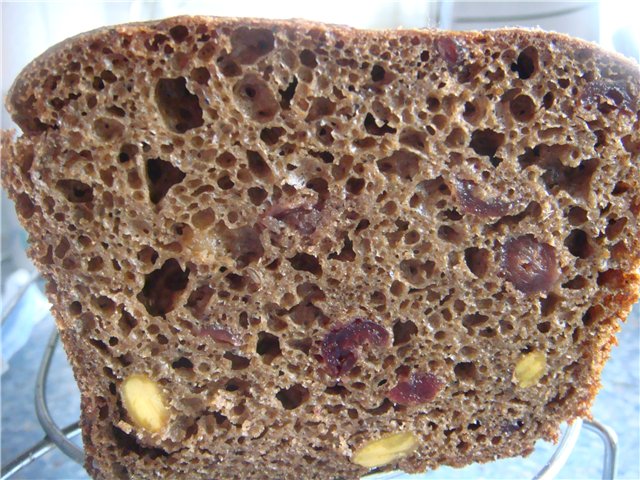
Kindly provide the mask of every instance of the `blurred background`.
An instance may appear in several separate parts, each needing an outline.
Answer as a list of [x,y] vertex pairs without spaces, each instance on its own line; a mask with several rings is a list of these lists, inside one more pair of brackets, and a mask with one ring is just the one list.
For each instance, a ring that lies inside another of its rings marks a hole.
[[[591,41],[639,60],[640,32],[640,1],[614,1],[529,2],[333,0],[314,2],[219,0],[201,1],[168,1],[30,1],[1,3],[2,47],[0,87],[4,98],[14,78],[27,63],[50,46],[73,35],[105,25],[160,18],[182,14],[276,18],[301,18],[365,28],[418,28],[433,27],[461,30],[522,26],[562,32]],[[18,224],[12,204],[2,190],[1,207],[1,250],[2,362],[1,393],[2,421],[0,458],[3,466],[44,437],[33,408],[35,376],[53,323],[36,274],[25,254],[27,236]],[[614,428],[619,436],[620,458],[617,479],[640,479],[640,313],[637,305],[618,336],[619,343],[603,373],[603,386],[593,410],[594,417]],[[532,456],[526,459],[509,459],[459,470],[443,468],[411,479],[514,478],[531,478],[553,452],[554,446],[541,442]],[[63,427],[77,420],[79,413],[79,395],[63,353],[59,347],[55,354],[47,391],[49,404],[56,422]],[[601,478],[603,445],[596,435],[583,430],[574,453],[557,478]],[[82,468],[55,449],[11,477],[26,479],[88,479]],[[3,107],[1,121],[2,129],[15,127]]]

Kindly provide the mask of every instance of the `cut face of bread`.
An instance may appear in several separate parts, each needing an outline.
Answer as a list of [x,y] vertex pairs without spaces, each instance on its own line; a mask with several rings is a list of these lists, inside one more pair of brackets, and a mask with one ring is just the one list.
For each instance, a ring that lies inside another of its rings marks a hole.
[[23,135],[3,134],[2,179],[30,236],[32,258],[48,282],[47,293],[82,395],[82,421],[87,470],[96,478],[354,478],[375,467],[413,472],[529,453],[538,438],[555,439],[560,422],[588,414],[614,335],[637,297],[640,123],[638,66],[581,41],[537,31],[508,30],[474,33],[426,31],[363,31],[311,23],[183,17],[157,22],[105,28],[67,40],[45,53],[22,72],[9,94],[7,106]]

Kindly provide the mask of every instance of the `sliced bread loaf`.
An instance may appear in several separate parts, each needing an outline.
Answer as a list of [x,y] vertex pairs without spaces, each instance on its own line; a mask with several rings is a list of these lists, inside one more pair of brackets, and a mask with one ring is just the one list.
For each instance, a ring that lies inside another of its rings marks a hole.
[[71,38],[47,51],[19,74],[6,103],[23,135],[2,134],[2,179],[30,236],[31,256],[45,278],[56,321],[82,394],[82,422],[87,471],[96,478],[319,478],[354,478],[376,467],[417,472],[443,465],[459,466],[530,453],[537,438],[556,439],[559,423],[588,415],[615,332],[638,296],[639,231],[640,73],[636,64],[587,43],[556,34],[515,29],[468,33],[427,30],[365,31],[306,22],[182,17],[106,28]]

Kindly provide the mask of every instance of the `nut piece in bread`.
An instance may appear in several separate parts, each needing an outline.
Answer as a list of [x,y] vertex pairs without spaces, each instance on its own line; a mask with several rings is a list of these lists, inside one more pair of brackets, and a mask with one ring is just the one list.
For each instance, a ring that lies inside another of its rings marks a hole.
[[136,426],[140,427],[152,433],[158,433],[166,426],[170,415],[160,386],[146,375],[135,374],[128,377],[122,382],[121,389],[121,396],[124,407],[128,415]]

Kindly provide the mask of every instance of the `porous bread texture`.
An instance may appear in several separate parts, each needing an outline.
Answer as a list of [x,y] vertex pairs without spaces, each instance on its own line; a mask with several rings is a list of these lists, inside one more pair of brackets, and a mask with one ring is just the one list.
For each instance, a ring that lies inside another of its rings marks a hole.
[[[412,431],[420,446],[382,469],[416,472],[442,465],[462,466],[531,452],[537,438],[555,439],[560,422],[588,415],[614,335],[637,297],[640,123],[638,66],[565,35],[511,29],[471,33],[426,30],[364,31],[305,22],[179,17],[163,21],[102,28],[60,43],[30,64],[16,80],[6,104],[23,135],[3,134],[2,180],[30,237],[30,255],[48,282],[47,293],[82,395],[82,424],[87,471],[96,478],[354,478],[368,471],[350,461],[356,450],[386,435]],[[155,431],[141,427],[123,405],[121,388],[126,378],[136,378],[136,391],[151,391],[166,423],[145,420]]]

